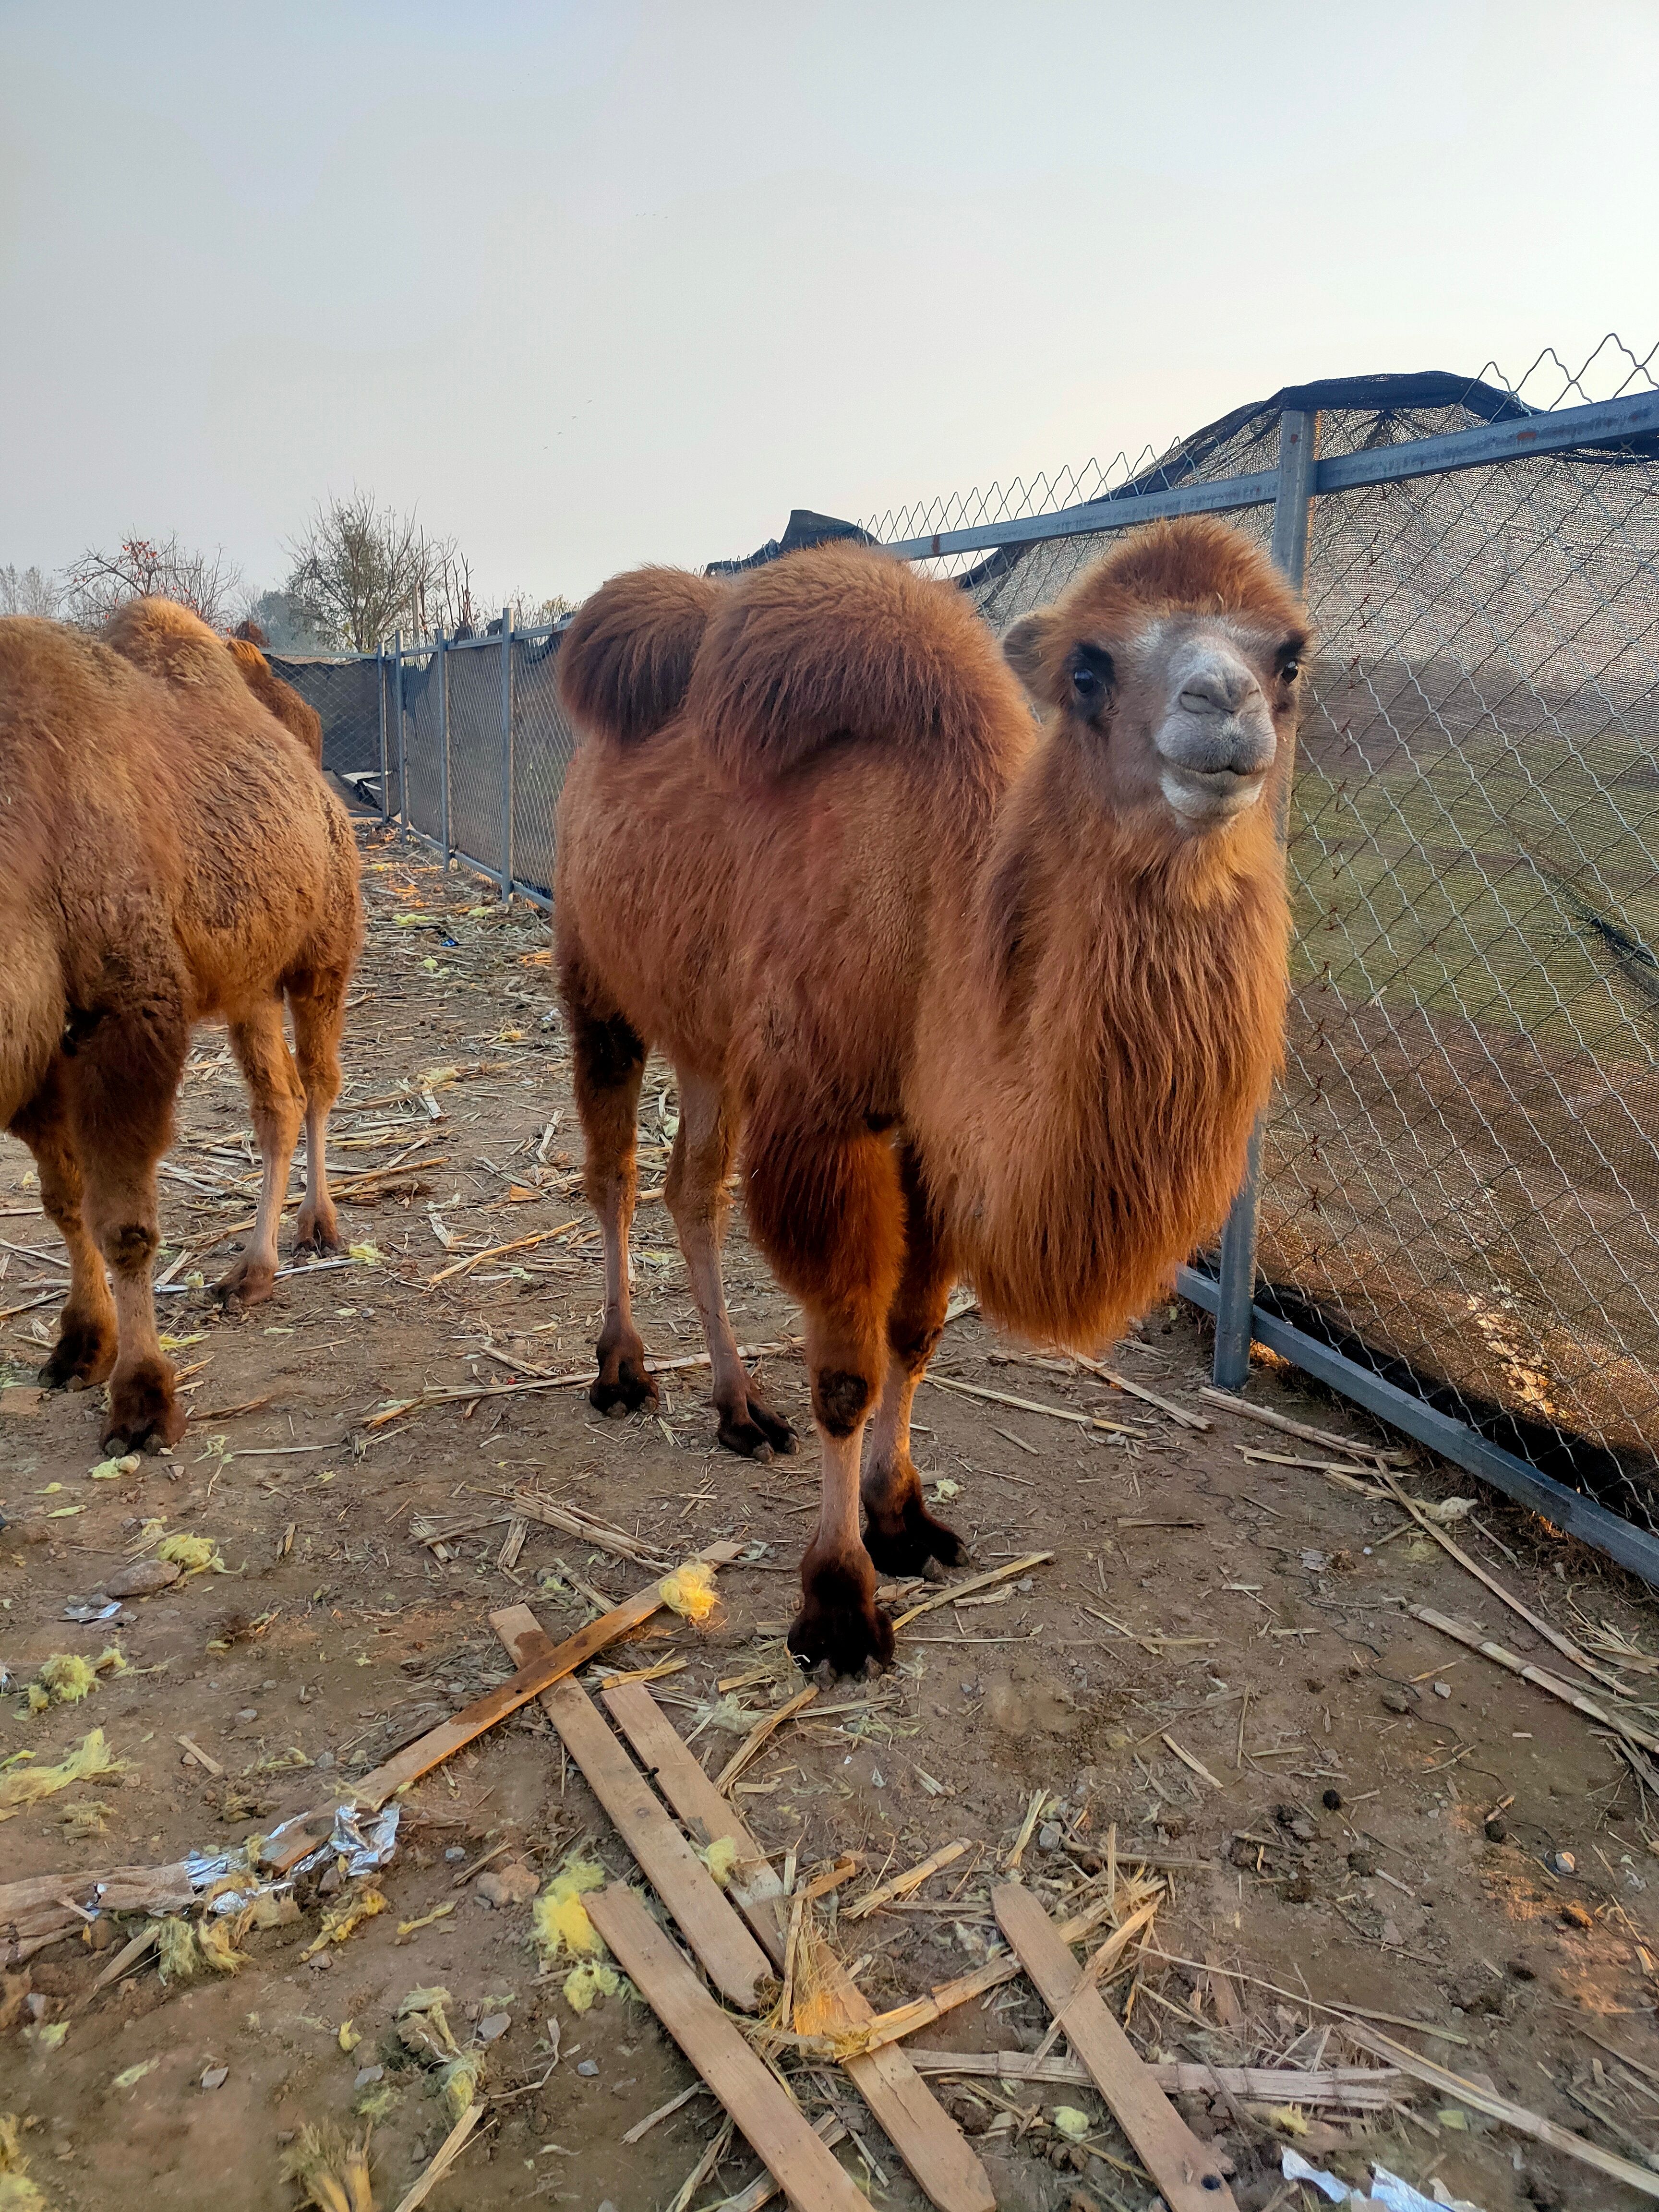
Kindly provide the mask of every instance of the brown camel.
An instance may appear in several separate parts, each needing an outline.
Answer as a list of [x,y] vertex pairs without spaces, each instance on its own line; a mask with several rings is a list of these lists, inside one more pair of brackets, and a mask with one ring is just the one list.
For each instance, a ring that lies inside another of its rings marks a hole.
[[292,686],[275,675],[262,649],[267,641],[264,632],[250,619],[240,624],[225,641],[247,687],[283,726],[296,739],[319,769],[322,764],[323,732],[320,714]]
[[[804,1604],[789,1635],[798,1662],[845,1670],[891,1656],[893,1631],[874,1606],[875,1568],[908,1573],[962,1556],[958,1538],[926,1510],[909,1449],[909,1407],[960,1273],[992,1320],[1030,1337],[1096,1346],[1147,1306],[1226,1212],[1282,1043],[1288,917],[1272,799],[1288,755],[1306,628],[1297,599],[1249,540],[1213,520],[1162,524],[1128,540],[998,646],[962,594],[866,549],[805,550],[728,584],[650,568],[613,579],[580,610],[560,656],[562,698],[584,735],[560,803],[556,896],[559,957],[587,1150],[586,1188],[605,1227],[607,1299],[592,1402],[605,1411],[655,1401],[629,1305],[627,1238],[635,1194],[635,1109],[648,1042],[677,1066],[681,1113],[665,1187],[708,1338],[721,1442],[764,1458],[793,1440],[742,1368],[724,1305],[718,1253],[738,1135],[750,1226],[785,1286],[800,1300],[823,1468],[822,1517],[802,1564]],[[1045,717],[1039,730],[1009,664]]]
[[[177,1442],[185,1425],[156,1330],[150,1267],[157,1246],[156,1163],[171,1139],[172,1109],[193,1023],[220,1015],[250,1091],[264,1168],[257,1229],[221,1289],[246,1303],[268,1296],[276,1266],[276,1227],[301,1120],[307,1131],[307,1185],[298,1226],[301,1249],[339,1249],[325,1162],[325,1120],[339,1086],[338,1049],[346,988],[362,934],[356,851],[349,818],[294,742],[249,693],[222,641],[186,609],[151,599],[122,610],[98,641],[46,620],[0,619],[0,1123],[29,1146],[38,1164],[43,1206],[65,1238],[72,1272],[58,1340],[40,1378],[48,1384],[111,1382],[105,1444],[121,1449]],[[283,995],[293,1017],[298,1072],[283,1035]]]

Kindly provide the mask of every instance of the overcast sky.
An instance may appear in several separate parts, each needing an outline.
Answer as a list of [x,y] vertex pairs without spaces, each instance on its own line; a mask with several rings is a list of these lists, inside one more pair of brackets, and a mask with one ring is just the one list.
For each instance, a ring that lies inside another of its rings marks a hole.
[[1237,3],[1237,0],[880,0],[398,5],[0,0],[0,561],[55,566],[131,532],[223,545],[258,585],[280,580],[284,544],[319,495],[366,485],[460,539],[486,592],[582,592],[619,566],[740,555],[781,529],[792,504],[858,518],[898,502],[1167,441],[1286,382],[1370,370],[1523,368],[1547,344],[1577,365],[1611,328],[1644,353],[1659,337],[1659,11],[1653,0]]

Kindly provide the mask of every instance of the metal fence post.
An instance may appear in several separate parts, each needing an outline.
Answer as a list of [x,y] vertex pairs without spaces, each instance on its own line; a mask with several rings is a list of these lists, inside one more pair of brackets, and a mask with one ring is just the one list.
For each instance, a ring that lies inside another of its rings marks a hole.
[[510,903],[514,872],[514,753],[513,717],[512,610],[504,606],[501,617],[501,780],[502,799],[501,869],[503,903]]
[[[1223,1233],[1212,1374],[1215,1386],[1236,1391],[1249,1377],[1256,1271],[1264,1115],[1259,1118],[1249,1139],[1244,1179],[1231,1208]],[[1280,416],[1279,474],[1271,550],[1273,561],[1299,592],[1304,583],[1310,514],[1317,460],[1318,415],[1311,411],[1285,410]],[[1287,763],[1279,787],[1276,829],[1281,850],[1287,845],[1293,758]]]
[[450,781],[449,678],[446,635],[441,625],[436,634],[435,653],[438,680],[440,730],[440,790],[441,835],[443,871],[447,873],[451,869],[452,845]]
[[387,676],[383,641],[376,654],[379,700],[379,748],[381,821],[383,824],[389,819],[389,765],[386,689]]
[[406,842],[409,836],[404,718],[403,688],[403,653],[401,629],[394,632],[393,694],[396,731],[396,748],[399,787],[400,842]]

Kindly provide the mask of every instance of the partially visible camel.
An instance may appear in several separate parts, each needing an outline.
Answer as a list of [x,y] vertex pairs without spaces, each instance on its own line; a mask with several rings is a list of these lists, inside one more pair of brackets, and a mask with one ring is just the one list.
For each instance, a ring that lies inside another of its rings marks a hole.
[[320,714],[292,686],[275,675],[262,649],[267,642],[265,633],[251,619],[241,623],[225,641],[247,686],[266,708],[301,744],[317,768],[321,769],[323,735]]
[[[171,1139],[172,1109],[193,1023],[222,1015],[251,1095],[264,1172],[256,1231],[221,1289],[246,1304],[269,1295],[276,1265],[276,1227],[301,1118],[307,1137],[307,1188],[298,1224],[300,1248],[337,1250],[338,1230],[325,1176],[325,1125],[339,1085],[338,1049],[347,983],[362,938],[357,854],[349,818],[295,743],[251,695],[222,641],[186,609],[153,599],[132,603],[94,640],[46,620],[0,619],[0,1125],[29,1146],[39,1168],[42,1203],[69,1247],[71,1283],[43,1382],[111,1383],[105,1444],[121,1449],[177,1442],[185,1424],[156,1334],[150,1266],[158,1243],[155,1164]],[[283,1034],[284,994],[293,1018],[298,1073]]]
[[[635,1115],[647,1041],[677,1066],[681,1113],[665,1186],[708,1341],[722,1443],[764,1458],[793,1439],[744,1370],[725,1310],[718,1253],[739,1134],[749,1224],[785,1286],[802,1302],[823,1492],[789,1644],[800,1664],[846,1670],[891,1656],[892,1628],[874,1606],[875,1569],[912,1572],[961,1557],[959,1539],[926,1509],[909,1449],[910,1401],[942,1329],[948,1285],[964,1274],[990,1319],[1029,1336],[1094,1346],[1146,1308],[1225,1212],[1282,1044],[1288,916],[1272,802],[1292,735],[1305,621],[1296,597],[1252,543],[1221,523],[1196,520],[1139,532],[997,644],[962,595],[872,551],[835,546],[800,552],[727,585],[668,570],[641,570],[609,582],[579,611],[560,655],[563,702],[584,734],[561,799],[556,885],[559,959],[587,1150],[586,1188],[605,1227],[607,1301],[592,1401],[603,1410],[655,1402],[629,1304],[627,1236],[635,1197]],[[1036,726],[1010,663],[1046,719]]]

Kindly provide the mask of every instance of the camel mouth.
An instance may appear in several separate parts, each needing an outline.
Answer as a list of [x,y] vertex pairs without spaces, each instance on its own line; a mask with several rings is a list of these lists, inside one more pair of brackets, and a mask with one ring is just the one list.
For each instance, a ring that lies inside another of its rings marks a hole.
[[1243,773],[1228,769],[1206,771],[1166,764],[1159,779],[1163,797],[1174,812],[1189,827],[1197,830],[1220,825],[1249,811],[1260,799],[1267,781],[1266,770]]

